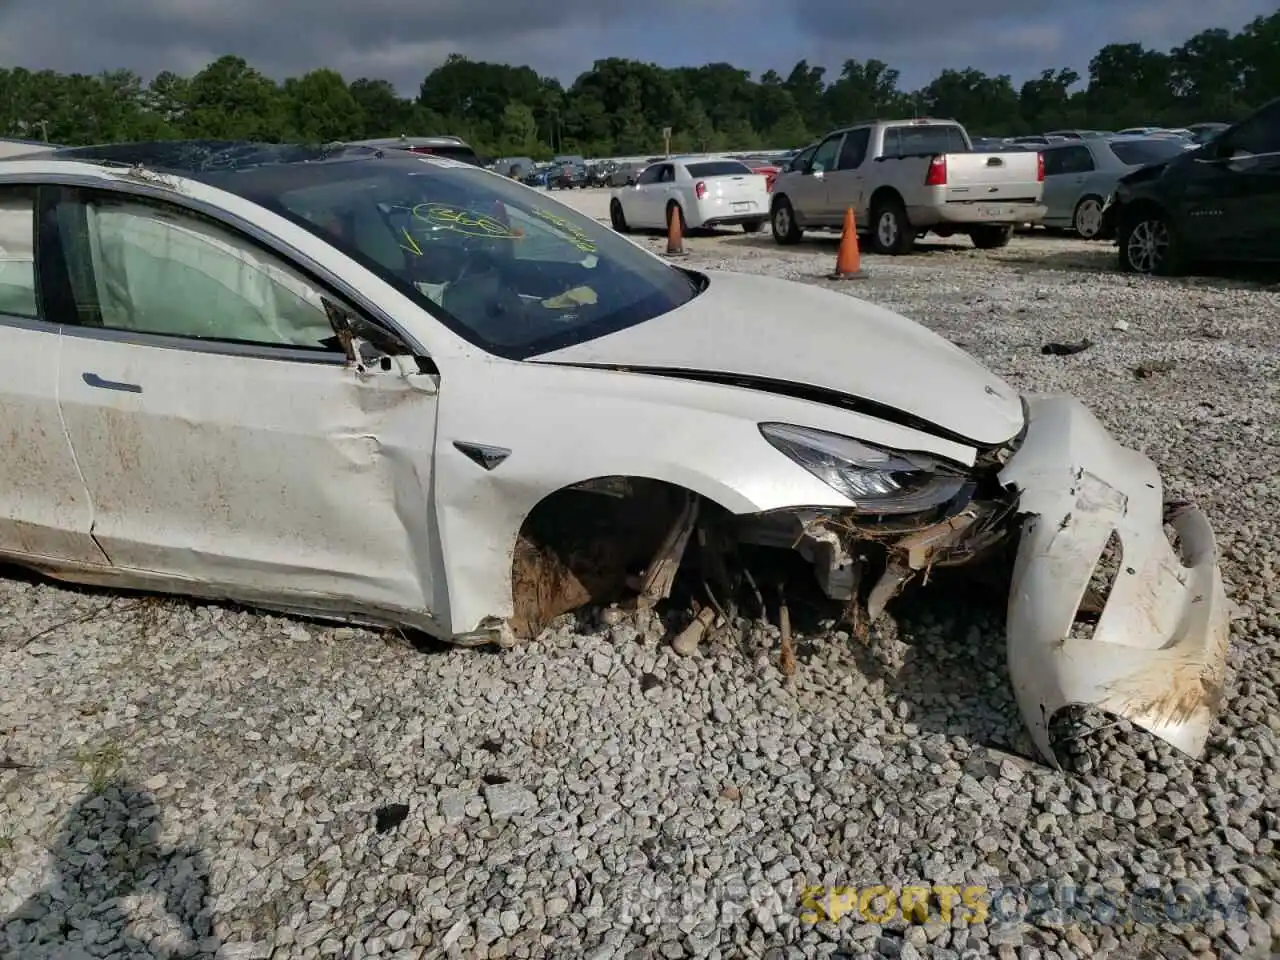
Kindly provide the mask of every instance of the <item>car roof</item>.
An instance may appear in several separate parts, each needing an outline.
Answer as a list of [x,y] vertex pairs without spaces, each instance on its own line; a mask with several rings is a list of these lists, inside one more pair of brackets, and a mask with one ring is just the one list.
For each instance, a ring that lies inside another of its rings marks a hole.
[[462,146],[470,146],[461,138],[449,135],[429,136],[411,136],[403,135],[399,137],[376,138],[363,140],[347,141],[355,145],[388,145],[400,143],[409,145]]
[[384,151],[370,146],[346,144],[314,145],[280,144],[222,140],[174,140],[170,141],[144,141],[62,148],[32,159],[93,164],[114,168],[140,168],[157,173],[184,177],[246,197],[282,194],[294,189],[370,176],[391,168],[421,172],[421,164],[433,159],[397,150]]

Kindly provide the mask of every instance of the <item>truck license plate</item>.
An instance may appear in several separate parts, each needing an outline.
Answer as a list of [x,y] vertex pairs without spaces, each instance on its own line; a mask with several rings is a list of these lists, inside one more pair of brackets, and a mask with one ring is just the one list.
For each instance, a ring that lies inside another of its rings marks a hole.
[[1001,207],[979,207],[980,215],[988,218],[995,219],[1003,218],[1009,214],[1007,208]]

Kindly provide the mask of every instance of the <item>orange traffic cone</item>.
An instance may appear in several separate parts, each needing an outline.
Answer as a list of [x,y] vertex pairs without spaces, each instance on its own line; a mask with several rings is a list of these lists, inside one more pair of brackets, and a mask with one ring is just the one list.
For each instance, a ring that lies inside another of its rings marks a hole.
[[667,225],[667,233],[668,237],[666,255],[670,257],[681,257],[686,255],[683,245],[682,218],[680,209],[673,204],[668,210]]
[[851,207],[846,210],[835,269],[829,278],[834,280],[857,279],[863,276],[860,263],[860,255],[853,208]]

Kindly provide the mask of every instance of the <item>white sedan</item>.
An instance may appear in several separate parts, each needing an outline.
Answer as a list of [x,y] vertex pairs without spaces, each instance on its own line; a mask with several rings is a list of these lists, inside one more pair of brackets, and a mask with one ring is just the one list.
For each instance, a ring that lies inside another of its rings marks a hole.
[[739,161],[724,159],[686,159],[674,158],[650,164],[637,178],[633,185],[613,189],[610,202],[610,216],[613,229],[624,233],[634,229],[666,229],[671,218],[679,217],[683,229],[741,225],[745,232],[758,232],[768,220],[770,197],[767,178]]
[[[1202,750],[1222,682],[1229,619],[1211,528],[1193,505],[1166,506],[1153,463],[1117,442],[1072,398],[1024,397],[950,343],[899,315],[843,294],[777,279],[676,267],[541,193],[467,164],[394,152],[174,142],[60,150],[43,158],[0,162],[0,392],[9,453],[0,462],[0,555],[60,579],[196,595],[361,623],[416,627],[460,644],[511,643],[584,603],[662,599],[684,560],[727,601],[744,581],[732,548],[743,541],[797,550],[812,562],[823,590],[857,617],[875,618],[904,583],[1018,539],[1007,623],[1011,680],[1038,747],[1053,760],[1048,721],[1066,704],[1097,704],[1196,754]],[[1121,541],[1120,569],[1092,632],[1075,629],[1082,597],[1110,537]]]

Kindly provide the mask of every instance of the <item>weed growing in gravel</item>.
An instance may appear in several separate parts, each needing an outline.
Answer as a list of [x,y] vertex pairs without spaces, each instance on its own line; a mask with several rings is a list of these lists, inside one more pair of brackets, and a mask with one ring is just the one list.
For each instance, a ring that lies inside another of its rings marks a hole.
[[116,776],[120,769],[123,757],[122,749],[116,743],[108,743],[89,751],[82,751],[76,755],[76,760],[84,771],[88,788],[91,794],[101,793]]

